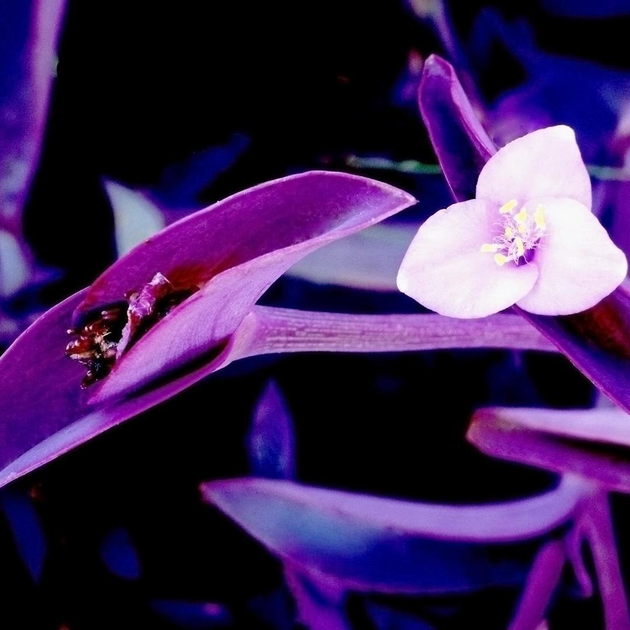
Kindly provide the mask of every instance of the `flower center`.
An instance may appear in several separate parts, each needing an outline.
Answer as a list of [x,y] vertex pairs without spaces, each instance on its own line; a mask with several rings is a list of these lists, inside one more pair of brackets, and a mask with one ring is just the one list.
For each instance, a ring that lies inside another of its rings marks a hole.
[[76,330],[71,329],[67,332],[78,337],[66,345],[66,355],[86,366],[87,372],[81,385],[82,389],[107,376],[122,353],[174,308],[180,304],[198,290],[198,286],[182,289],[176,289],[165,276],[158,272],[151,281],[140,290],[126,294],[127,304],[114,305],[101,311],[80,329]]
[[502,233],[494,239],[493,243],[486,243],[481,246],[481,253],[494,253],[494,261],[499,267],[511,261],[517,264],[529,262],[527,253],[536,248],[544,235],[546,230],[546,225],[543,206],[539,205],[532,214],[523,206],[515,215],[514,211],[518,205],[517,199],[512,199],[499,208],[501,219]]

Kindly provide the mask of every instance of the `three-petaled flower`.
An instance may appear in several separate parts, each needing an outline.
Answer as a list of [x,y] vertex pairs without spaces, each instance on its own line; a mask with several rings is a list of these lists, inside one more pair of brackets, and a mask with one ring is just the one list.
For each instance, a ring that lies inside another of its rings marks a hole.
[[475,199],[458,203],[436,213],[422,225],[407,252],[397,277],[400,290],[425,306],[443,315],[462,318],[484,317],[516,304],[524,310],[541,315],[567,315],[587,310],[612,292],[627,275],[627,262],[624,254],[612,241],[591,210],[591,183],[572,130],[564,125],[533,132],[508,144],[491,157],[479,175]]

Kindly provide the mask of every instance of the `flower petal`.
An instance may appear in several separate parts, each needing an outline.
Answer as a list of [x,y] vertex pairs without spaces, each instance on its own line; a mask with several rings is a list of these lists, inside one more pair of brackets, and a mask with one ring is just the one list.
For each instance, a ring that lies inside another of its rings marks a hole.
[[512,553],[518,548],[502,545],[501,554],[488,564],[493,544],[526,540],[543,535],[570,519],[583,493],[582,485],[567,479],[555,490],[529,499],[494,505],[460,506],[417,503],[306,486],[287,481],[245,478],[211,482],[201,486],[205,499],[214,504],[282,559],[331,578],[352,589],[382,592],[414,592],[466,590],[496,583],[497,579],[508,582],[521,580]]
[[544,315],[567,315],[583,311],[598,303],[620,285],[627,273],[627,261],[622,251],[616,247],[598,220],[585,206],[571,199],[542,199],[531,202],[532,210],[538,205],[544,206],[544,214],[547,225],[546,233],[535,254],[535,263],[539,269],[539,276],[532,290],[517,302],[518,306],[529,312]]
[[414,299],[424,306],[443,315],[461,318],[485,317],[511,306],[530,291],[536,280],[538,273],[536,265],[516,265],[509,263],[502,266],[497,265],[492,254],[481,252],[481,245],[492,242],[497,229],[494,224],[499,217],[497,209],[492,205],[479,199],[455,204],[433,215],[421,226],[404,259],[398,275],[398,285],[401,291]]
[[425,62],[419,93],[419,104],[421,113],[444,174],[456,199],[462,201],[474,197],[477,177],[483,166],[497,150],[477,118],[452,66],[438,55],[431,55]]
[[579,202],[590,209],[592,200],[590,179],[576,142],[573,130],[566,126],[561,125],[535,131],[509,143],[491,157],[481,171],[477,184],[476,198],[490,200],[499,205],[516,198],[521,204],[538,197],[566,197]]

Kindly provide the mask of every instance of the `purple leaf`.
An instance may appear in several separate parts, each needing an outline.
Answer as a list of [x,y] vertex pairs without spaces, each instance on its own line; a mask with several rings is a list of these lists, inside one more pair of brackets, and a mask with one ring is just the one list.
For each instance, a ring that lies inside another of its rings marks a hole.
[[[176,223],[136,248],[112,266],[91,287],[71,297],[42,316],[0,359],[0,375],[4,388],[5,401],[0,412],[0,467],[0,485],[53,459],[90,438],[161,401],[235,359],[251,355],[258,320],[250,314],[257,299],[276,278],[301,257],[320,246],[364,228],[412,204],[414,199],[402,191],[368,179],[335,173],[314,172],[283,179],[247,190]],[[88,311],[119,304],[129,292],[138,292],[160,272],[184,291],[203,284],[203,288],[176,307],[125,351],[100,389],[80,390],[82,366],[63,355],[73,312],[78,320]]]
[[[33,255],[23,236],[22,213],[32,179],[39,161],[48,105],[55,68],[56,47],[66,0],[8,0],[3,3],[0,24],[0,61],[3,67],[0,76],[0,297],[4,298],[16,293],[29,283],[35,284],[50,279],[52,272],[36,266]],[[6,316],[7,325],[22,330],[24,322],[19,319]],[[12,332],[6,335],[12,340],[16,335]]]
[[619,449],[605,448],[609,445],[630,448],[630,423],[626,414],[616,409],[604,409],[557,411],[548,409],[512,408],[488,408],[475,412],[466,438],[488,455],[522,463],[562,474],[571,473],[609,490],[630,493],[630,450],[627,457],[620,456]]
[[126,353],[125,360],[118,362],[109,376],[92,394],[92,402],[97,403],[126,393],[175,368],[179,364],[201,358],[209,349],[223,343],[236,329],[265,290],[294,263],[315,249],[369,226],[411,205],[415,200],[403,192],[372,180],[335,173],[312,172],[266,183],[230,197],[169,227],[136,248],[113,265],[93,283],[85,299],[75,312],[75,323],[88,313],[120,301],[127,292],[140,290],[159,272],[177,287],[186,289],[195,286],[203,287],[172,313],[163,319]]
[[100,554],[103,561],[111,572],[122,579],[129,580],[137,580],[141,575],[142,571],[139,557],[127,530],[121,527],[113,530],[106,535],[101,545]]
[[426,60],[419,92],[419,104],[421,113],[445,176],[455,198],[460,201],[475,198],[477,178],[482,167],[495,152],[496,148],[481,125],[451,65],[437,55],[432,55]]
[[[593,308],[575,315],[559,317],[537,316],[515,308],[518,312],[556,345],[576,367],[580,370],[600,389],[626,410],[630,412],[630,292],[626,283],[622,285]],[[496,150],[481,127],[449,63],[433,55],[431,64],[427,61],[427,68],[420,90],[420,106],[442,168],[457,200],[461,201],[474,197],[475,185],[483,165]]]
[[26,565],[34,581],[39,582],[42,574],[47,551],[46,538],[38,515],[32,501],[27,494],[18,490],[6,489],[0,496],[0,502],[13,534],[18,552]]
[[53,76],[56,45],[64,8],[65,0],[7,0],[3,4],[3,19],[0,25],[0,48],[3,70],[0,80],[0,218],[3,226],[17,236],[21,228],[21,213],[28,187],[38,160]]
[[256,406],[252,424],[248,437],[248,449],[251,471],[256,476],[283,479],[292,479],[295,475],[295,443],[292,418],[287,410],[285,401],[277,385],[273,381],[268,384]]
[[166,222],[161,209],[145,194],[128,188],[114,181],[105,181],[104,186],[110,201],[114,217],[116,247],[119,258],[127,253],[137,245],[152,236],[165,227]]
[[543,535],[570,519],[584,492],[579,484],[566,480],[555,490],[534,498],[502,504],[481,506],[452,506],[416,503],[304,486],[286,481],[246,478],[206,483],[202,488],[205,499],[219,508],[286,562],[336,581],[341,587],[359,590],[397,593],[466,590],[498,583],[520,581],[523,571],[505,543],[526,540]]
[[89,405],[89,390],[80,390],[83,367],[64,356],[63,349],[67,342],[66,327],[73,311],[87,293],[85,289],[49,311],[21,336],[0,360],[0,373],[6,397],[0,415],[0,486],[35,469],[127,419],[169,398],[206,376],[241,358],[271,353],[317,351],[347,352],[401,351],[469,347],[509,347],[550,351],[552,347],[539,333],[517,317],[501,315],[481,320],[448,320],[436,315],[368,316],[303,312],[256,306],[222,348],[213,348],[202,361],[190,364],[180,363],[180,370],[130,396],[99,405]]

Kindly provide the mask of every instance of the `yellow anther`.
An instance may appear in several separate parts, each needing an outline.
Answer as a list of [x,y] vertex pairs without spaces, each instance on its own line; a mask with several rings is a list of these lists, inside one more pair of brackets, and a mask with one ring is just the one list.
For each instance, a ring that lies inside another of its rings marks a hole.
[[510,258],[502,254],[499,253],[495,254],[494,259],[495,263],[499,266],[502,266],[510,260]]
[[508,226],[505,229],[504,233],[505,237],[509,239],[513,238],[514,234],[514,232],[512,228]]
[[514,220],[518,223],[520,224],[524,223],[527,219],[528,214],[526,208],[522,208],[520,212],[514,216]]
[[486,253],[493,253],[499,250],[499,245],[495,244],[483,244],[481,247],[481,252]]
[[518,237],[514,239],[514,244],[516,245],[517,251],[517,256],[520,257],[524,255],[525,250],[523,242],[521,238],[519,237]]
[[512,199],[499,208],[499,213],[504,214],[511,213],[514,208],[518,205],[518,203],[516,199]]
[[537,228],[541,230],[546,230],[546,223],[544,217],[544,210],[543,206],[539,205],[536,209],[534,213],[534,221]]
[[518,226],[518,232],[522,234],[523,234],[527,231],[527,227],[525,223],[520,223]]

